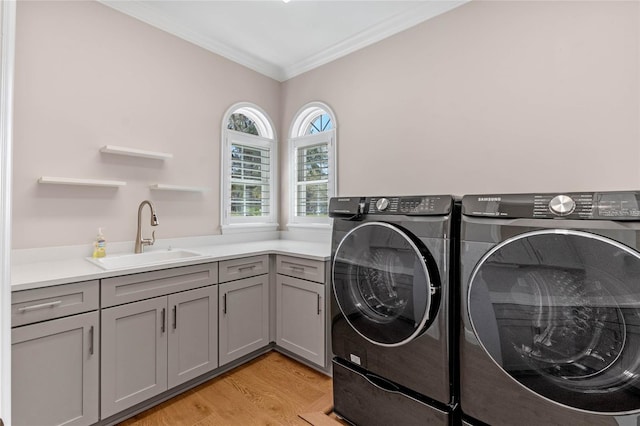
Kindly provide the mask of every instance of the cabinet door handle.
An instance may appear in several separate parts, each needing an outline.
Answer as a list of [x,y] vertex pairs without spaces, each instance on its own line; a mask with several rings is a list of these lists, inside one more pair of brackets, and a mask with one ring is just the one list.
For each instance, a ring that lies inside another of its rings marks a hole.
[[164,333],[165,333],[166,329],[165,325],[166,317],[166,309],[164,308],[162,308],[161,319],[161,332]]
[[320,294],[317,294],[317,314],[320,315],[321,313],[321,298]]
[[173,308],[173,329],[176,330],[177,328],[177,305],[174,305]]
[[53,301],[35,305],[27,306],[19,308],[18,309],[19,312],[24,313],[29,311],[47,308],[52,308],[62,303],[62,300],[56,300],[58,301]]
[[223,296],[223,314],[225,314],[226,316],[227,310],[227,295],[226,292]]
[[91,326],[89,332],[90,340],[89,353],[90,355],[94,355],[94,326]]

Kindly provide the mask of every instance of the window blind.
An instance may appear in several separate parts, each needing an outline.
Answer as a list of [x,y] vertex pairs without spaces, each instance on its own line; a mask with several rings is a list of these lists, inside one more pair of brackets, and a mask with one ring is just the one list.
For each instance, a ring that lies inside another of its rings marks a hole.
[[308,216],[323,217],[328,215],[328,195],[329,173],[329,150],[328,143],[324,143],[301,147],[297,149],[296,164],[297,187],[296,194],[296,216]]
[[270,149],[254,146],[232,143],[231,148],[231,216],[268,216],[270,212],[270,190],[271,160]]

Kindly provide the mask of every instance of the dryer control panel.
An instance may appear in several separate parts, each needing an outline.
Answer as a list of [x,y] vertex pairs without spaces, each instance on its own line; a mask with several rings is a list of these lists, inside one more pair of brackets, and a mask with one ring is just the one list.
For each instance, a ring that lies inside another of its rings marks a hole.
[[453,197],[449,195],[439,195],[435,196],[404,196],[394,197],[390,196],[372,197],[367,197],[368,214],[405,215],[446,215],[451,212]]
[[635,220],[640,221],[640,192],[632,191],[622,191],[618,192],[586,192],[564,193],[520,194],[502,194],[468,195],[464,196],[462,202],[462,214],[469,216],[476,216],[510,218],[532,218],[553,219],[557,218],[603,220]]

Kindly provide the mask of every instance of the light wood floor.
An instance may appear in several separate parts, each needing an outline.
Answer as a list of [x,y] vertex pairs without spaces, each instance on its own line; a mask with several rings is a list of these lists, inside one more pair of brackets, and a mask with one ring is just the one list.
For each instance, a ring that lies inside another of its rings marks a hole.
[[245,426],[258,425],[310,425],[297,415],[307,412],[320,400],[330,401],[332,382],[330,378],[277,352],[272,351],[250,362],[222,375],[160,405],[138,415],[120,424],[122,426],[156,426],[160,425],[173,426],[239,425]]

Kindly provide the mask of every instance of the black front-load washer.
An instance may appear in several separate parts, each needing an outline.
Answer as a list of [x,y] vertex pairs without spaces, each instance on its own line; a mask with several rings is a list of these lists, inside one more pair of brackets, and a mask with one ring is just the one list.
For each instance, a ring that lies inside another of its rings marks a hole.
[[463,197],[460,240],[461,300],[460,366],[461,408],[467,422],[473,424],[478,421],[495,426],[521,424],[561,425],[639,425],[640,418],[640,192],[586,192],[562,194],[505,194],[471,195]]
[[451,195],[434,196],[364,197],[340,197],[330,199],[329,215],[334,218],[332,238],[332,336],[334,392],[334,411],[343,418],[357,425],[424,424],[452,424],[456,405],[454,329],[451,325],[454,314],[451,282],[455,267],[454,243],[458,206]]

